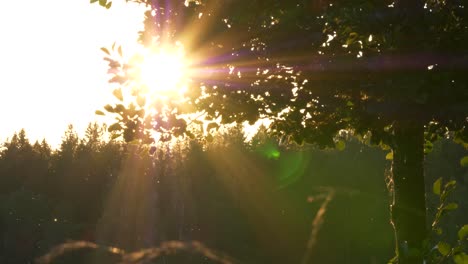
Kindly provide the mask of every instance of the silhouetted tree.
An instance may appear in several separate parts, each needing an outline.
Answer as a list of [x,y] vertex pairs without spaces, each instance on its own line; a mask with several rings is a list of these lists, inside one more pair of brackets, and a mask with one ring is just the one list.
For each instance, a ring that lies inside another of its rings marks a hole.
[[[107,105],[105,109],[120,116],[119,122],[109,128],[122,134],[127,142],[140,137],[147,143],[148,129],[179,136],[185,132],[191,136],[186,123],[178,114],[189,112],[204,111],[208,120],[219,120],[223,124],[248,122],[252,124],[263,117],[273,121],[270,130],[272,134],[297,143],[314,143],[326,148],[344,144],[335,137],[341,130],[349,130],[376,145],[391,149],[393,157],[391,182],[392,204],[392,223],[395,228],[397,262],[402,263],[421,263],[424,257],[422,252],[423,242],[427,236],[423,162],[425,153],[436,139],[450,135],[460,142],[467,142],[468,84],[464,59],[468,37],[468,11],[461,1],[345,1],[171,1],[166,5],[153,1],[142,1],[151,8],[145,13],[145,28],[139,40],[146,45],[157,45],[154,40],[170,43],[180,39],[196,57],[207,56],[206,60],[194,62],[200,69],[187,96],[191,99],[184,108],[177,106],[177,102],[168,102],[169,110],[157,105],[155,115],[147,115],[136,105]],[[132,86],[131,79],[118,59],[106,58],[114,75],[111,82]]]

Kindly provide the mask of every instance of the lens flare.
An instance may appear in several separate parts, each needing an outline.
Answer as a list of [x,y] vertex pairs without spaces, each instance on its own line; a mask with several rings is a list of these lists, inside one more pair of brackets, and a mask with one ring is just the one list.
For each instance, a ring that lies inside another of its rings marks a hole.
[[169,96],[182,95],[186,92],[188,79],[187,72],[187,63],[185,59],[183,47],[180,43],[171,48],[164,47],[157,49],[146,49],[139,54],[133,62],[133,66],[136,70],[134,79],[148,91],[149,95],[164,96]]

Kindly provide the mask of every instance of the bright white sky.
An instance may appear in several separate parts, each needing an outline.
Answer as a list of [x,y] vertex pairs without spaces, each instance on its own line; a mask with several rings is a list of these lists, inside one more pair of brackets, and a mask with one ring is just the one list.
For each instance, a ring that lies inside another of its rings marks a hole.
[[111,89],[108,83],[107,65],[102,59],[104,54],[99,47],[110,46],[115,41],[126,49],[136,45],[137,31],[142,28],[143,8],[135,5],[126,4],[124,0],[115,0],[111,9],[107,10],[95,4],[90,4],[88,0],[74,0],[70,1],[56,0],[0,0],[0,143],[24,127],[31,142],[45,138],[54,147],[59,144],[68,124],[73,124],[78,133],[82,134],[89,122],[97,119],[94,112],[112,100]]

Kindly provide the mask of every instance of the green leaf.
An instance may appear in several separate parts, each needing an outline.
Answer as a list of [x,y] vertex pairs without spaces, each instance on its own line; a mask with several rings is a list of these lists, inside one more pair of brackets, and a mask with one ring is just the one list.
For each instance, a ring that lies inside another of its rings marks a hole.
[[348,38],[346,42],[346,45],[349,45],[355,42],[358,36],[359,35],[355,32],[351,32],[353,33],[350,33]]
[[466,225],[464,225],[458,232],[458,236],[459,240],[463,240],[464,238],[468,236],[468,224]]
[[104,7],[106,6],[107,2],[107,0],[99,0],[99,5],[100,5]]
[[432,142],[428,141],[426,141],[424,145],[424,154],[430,154],[428,153],[432,152],[433,148],[433,146]]
[[104,47],[99,48],[102,49],[100,50],[104,52],[108,55],[110,55],[110,53],[108,49]]
[[441,188],[442,178],[440,178],[436,180],[433,185],[433,193],[437,195],[440,195],[441,191]]
[[468,256],[467,254],[462,252],[461,254],[458,254],[453,257],[454,262],[457,264],[467,264],[468,262]]
[[456,181],[454,180],[449,181],[446,185],[445,183],[445,189],[446,189],[450,188],[455,187],[456,183]]
[[442,199],[446,199],[446,198],[452,191],[456,186],[456,182],[457,181],[454,180],[450,181],[446,184],[445,184],[441,197]]
[[468,167],[468,156],[463,157],[460,161],[460,165],[463,167]]
[[443,232],[443,230],[441,228],[437,228],[436,230],[435,228],[435,232],[437,235],[441,235]]
[[112,5],[112,2],[108,2],[105,6],[106,9],[110,9]]
[[446,207],[445,205],[443,209],[446,210],[454,210],[458,208],[458,204],[454,203],[450,203],[446,205]]
[[97,2],[99,0],[90,0],[90,2],[91,4]]
[[340,140],[336,142],[335,145],[336,149],[340,150],[338,151],[343,151],[345,149],[346,145],[346,143],[342,140]]
[[118,100],[123,101],[123,97],[121,88],[117,88],[119,89],[115,89],[113,92],[113,94]]
[[388,160],[393,160],[393,152],[390,152],[386,155],[385,159]]
[[450,253],[451,249],[451,247],[448,243],[444,242],[443,243],[442,241],[438,243],[437,246],[438,251],[444,256],[446,256]]
[[105,113],[99,110],[96,110],[95,113],[96,115],[100,115],[104,116],[105,114]]

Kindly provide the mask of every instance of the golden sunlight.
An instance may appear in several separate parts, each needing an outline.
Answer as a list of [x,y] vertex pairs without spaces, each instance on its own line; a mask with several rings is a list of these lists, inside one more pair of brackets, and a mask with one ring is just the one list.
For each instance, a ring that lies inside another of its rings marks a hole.
[[147,91],[149,96],[166,97],[180,96],[184,94],[187,88],[188,77],[187,64],[184,51],[183,46],[179,41],[172,47],[168,45],[157,49],[146,49],[139,53],[131,63],[135,70],[134,75],[136,82],[144,87]]

